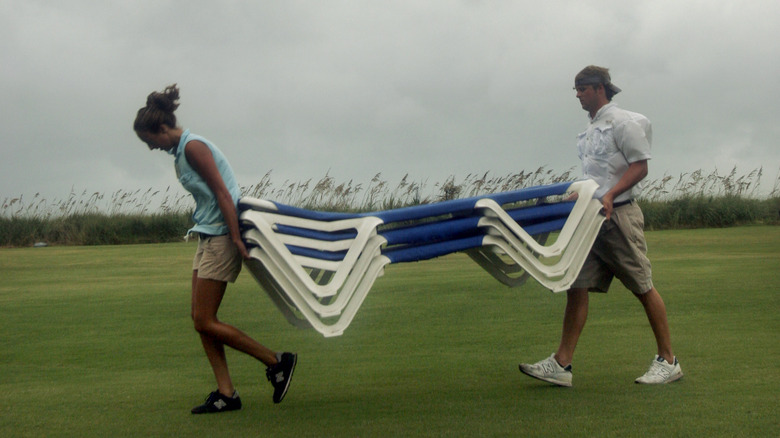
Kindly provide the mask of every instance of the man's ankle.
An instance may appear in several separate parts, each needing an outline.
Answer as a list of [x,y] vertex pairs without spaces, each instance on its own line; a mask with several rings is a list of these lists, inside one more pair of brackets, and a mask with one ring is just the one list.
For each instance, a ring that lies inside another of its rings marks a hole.
[[565,368],[570,365],[571,365],[571,358],[570,358],[566,361],[562,361],[558,353],[557,352],[554,356],[554,358],[560,367]]

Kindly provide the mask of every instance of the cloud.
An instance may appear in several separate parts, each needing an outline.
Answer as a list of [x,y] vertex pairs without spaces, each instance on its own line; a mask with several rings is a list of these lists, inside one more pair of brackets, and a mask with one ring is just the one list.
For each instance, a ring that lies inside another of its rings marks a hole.
[[655,124],[651,177],[710,168],[750,170],[762,166],[771,179],[780,166],[776,112],[780,89],[777,83],[780,4],[773,1],[678,2],[570,1],[529,2],[479,1],[318,2],[314,1],[257,2],[149,1],[111,3],[13,0],[0,5],[0,46],[5,64],[0,73],[0,146],[6,159],[0,163],[3,185],[0,197],[39,192],[61,196],[72,188],[107,192],[176,185],[169,156],[147,152],[129,126],[150,92],[175,82],[181,87],[180,124],[216,142],[229,157],[243,186],[256,183],[269,171],[277,182],[319,179],[327,173],[338,180],[369,181],[377,172],[394,181],[408,173],[412,180],[440,182],[452,175],[463,179],[468,173],[504,175],[545,166],[562,172],[578,165],[573,138],[588,122],[571,89],[573,75],[586,64],[607,65],[624,92],[614,99],[623,107],[646,114]]

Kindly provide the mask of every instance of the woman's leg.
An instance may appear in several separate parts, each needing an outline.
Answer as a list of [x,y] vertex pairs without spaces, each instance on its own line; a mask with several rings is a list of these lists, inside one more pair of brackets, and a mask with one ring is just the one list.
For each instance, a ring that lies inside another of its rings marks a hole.
[[220,392],[227,396],[233,396],[234,388],[228,370],[224,346],[225,345],[252,356],[269,366],[277,363],[276,354],[241,331],[230,325],[223,323],[217,319],[217,314],[227,286],[226,282],[200,278],[197,277],[197,271],[193,271],[192,286],[192,317],[196,331],[199,333],[203,346],[216,378]]

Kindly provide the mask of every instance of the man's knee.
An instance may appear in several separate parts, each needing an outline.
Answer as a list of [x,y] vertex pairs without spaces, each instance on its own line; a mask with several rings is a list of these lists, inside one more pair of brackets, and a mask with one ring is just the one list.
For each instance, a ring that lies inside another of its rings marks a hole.
[[567,291],[567,298],[571,300],[578,300],[587,299],[589,292],[587,288],[572,288]]
[[633,292],[634,296],[640,301],[643,303],[647,302],[649,300],[657,297],[660,296],[657,291],[654,287],[651,287],[651,288],[641,293]]

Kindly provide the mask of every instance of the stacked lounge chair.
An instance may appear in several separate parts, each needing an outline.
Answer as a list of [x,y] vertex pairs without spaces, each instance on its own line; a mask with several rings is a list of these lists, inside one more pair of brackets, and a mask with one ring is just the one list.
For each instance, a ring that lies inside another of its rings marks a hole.
[[[341,335],[351,322],[374,283],[388,264],[420,261],[463,251],[499,281],[509,286],[518,286],[530,277],[554,292],[566,290],[576,278],[593,243],[603,220],[600,201],[592,199],[597,186],[591,179],[525,188],[518,190],[376,212],[356,214],[313,211],[250,197],[241,198],[239,204],[242,235],[250,251],[251,259],[245,263],[254,277],[290,322],[297,326],[312,327],[327,337]],[[574,192],[577,200],[569,200]]]

